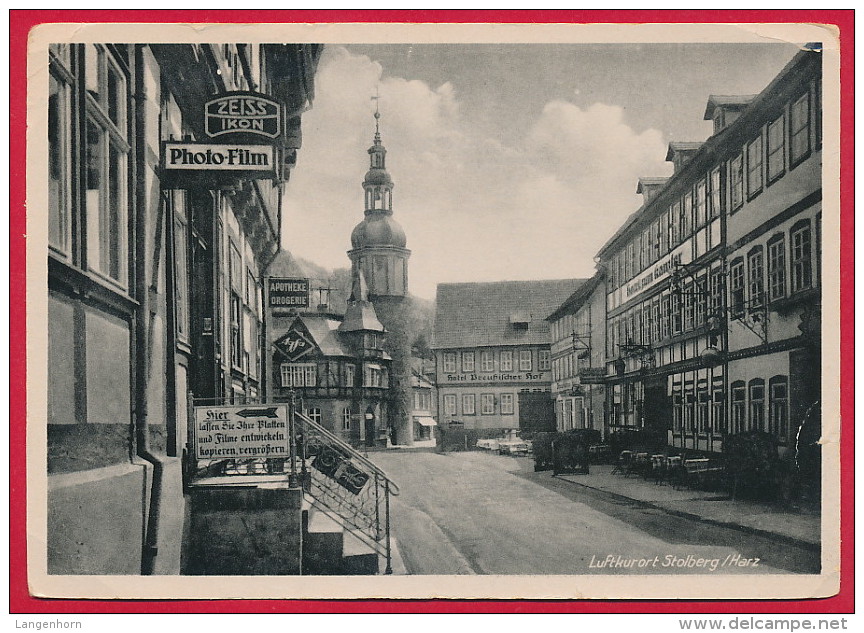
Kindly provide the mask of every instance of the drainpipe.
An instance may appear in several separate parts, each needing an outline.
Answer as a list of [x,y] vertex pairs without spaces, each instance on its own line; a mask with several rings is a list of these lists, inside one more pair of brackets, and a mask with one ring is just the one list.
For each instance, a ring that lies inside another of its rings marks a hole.
[[150,362],[150,295],[156,288],[147,282],[146,253],[146,229],[148,222],[146,188],[146,156],[145,145],[140,134],[145,128],[144,108],[147,96],[144,83],[143,45],[135,45],[134,66],[135,140],[135,277],[138,293],[139,307],[135,314],[136,368],[135,418],[136,422],[135,434],[136,454],[153,466],[150,500],[144,543],[142,549],[142,575],[153,575],[158,548],[159,519],[162,502],[162,489],[164,470],[162,458],[152,453],[148,425],[147,391]]

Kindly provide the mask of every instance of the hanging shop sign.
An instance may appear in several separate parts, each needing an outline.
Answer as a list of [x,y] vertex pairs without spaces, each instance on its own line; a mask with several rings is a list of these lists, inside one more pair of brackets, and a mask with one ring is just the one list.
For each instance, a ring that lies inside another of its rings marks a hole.
[[166,187],[181,188],[199,185],[214,188],[236,185],[237,179],[272,179],[277,176],[276,153],[274,147],[267,145],[227,144],[216,144],[185,142],[164,142],[163,147],[162,164]]
[[268,284],[269,299],[268,306],[274,309],[309,308],[309,278],[270,278]]
[[282,128],[282,109],[280,103],[263,94],[245,91],[233,91],[216,97],[205,104],[205,131],[208,137],[217,138],[234,135],[250,135],[274,139],[280,135]]
[[289,457],[288,405],[238,405],[236,406],[200,406],[194,408],[194,431],[195,455],[198,460],[219,459],[280,458]]
[[273,344],[277,350],[290,362],[297,362],[318,349],[311,335],[303,324],[299,317],[284,335],[277,339]]

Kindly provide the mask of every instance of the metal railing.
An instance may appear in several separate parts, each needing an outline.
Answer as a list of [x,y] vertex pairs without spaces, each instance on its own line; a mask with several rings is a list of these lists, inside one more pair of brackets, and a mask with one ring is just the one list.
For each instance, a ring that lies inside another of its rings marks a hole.
[[337,436],[301,413],[295,412],[295,431],[299,441],[297,452],[304,491],[312,505],[326,511],[346,529],[386,558],[385,574],[392,574],[391,550],[390,497],[399,495],[399,487],[383,470]]

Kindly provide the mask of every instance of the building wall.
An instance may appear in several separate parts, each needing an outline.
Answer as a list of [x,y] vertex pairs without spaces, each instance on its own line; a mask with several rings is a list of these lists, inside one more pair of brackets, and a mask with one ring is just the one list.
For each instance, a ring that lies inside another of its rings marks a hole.
[[[548,346],[499,346],[440,350],[436,350],[436,375],[439,424],[447,425],[452,418],[463,421],[466,430],[471,429],[499,430],[519,428],[519,412],[518,393],[522,390],[549,392],[551,381],[551,371],[548,366],[550,359]],[[513,370],[501,369],[501,352],[513,353]],[[530,353],[531,369],[520,369],[519,361],[522,350]],[[484,371],[481,364],[483,352],[492,354],[492,371]],[[492,397],[491,413],[483,414],[482,409],[483,395]],[[455,371],[447,371],[445,360],[449,354],[456,354]],[[502,395],[512,400],[512,413],[502,413]],[[465,396],[474,396],[474,414],[466,413]],[[474,354],[474,369],[470,370],[470,364],[463,363],[464,354]],[[456,411],[447,408],[450,396],[456,396]],[[538,369],[542,354],[544,360],[543,370]]]

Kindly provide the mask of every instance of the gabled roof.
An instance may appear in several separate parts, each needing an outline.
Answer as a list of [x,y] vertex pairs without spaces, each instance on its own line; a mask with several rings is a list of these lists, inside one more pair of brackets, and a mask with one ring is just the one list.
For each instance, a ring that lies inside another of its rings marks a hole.
[[594,276],[583,284],[572,294],[553,312],[546,318],[547,321],[552,322],[557,320],[562,316],[575,313],[588,299],[594,291],[603,280],[604,274],[602,271],[598,271]]
[[[438,349],[502,345],[535,344],[550,344],[549,323],[544,319],[583,283],[585,279],[559,279],[552,280],[512,281],[438,284],[432,347]],[[513,314],[523,314],[529,318],[527,330],[514,327],[511,318]]]
[[323,316],[304,315],[300,317],[318,346],[324,356],[351,356],[352,352],[341,344],[337,332],[340,322]]

